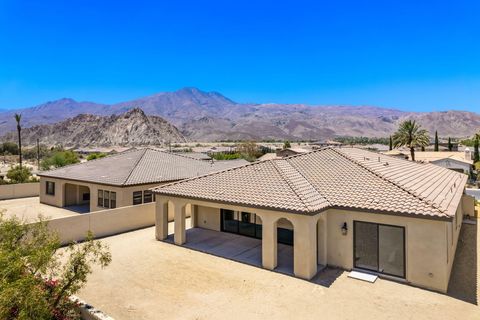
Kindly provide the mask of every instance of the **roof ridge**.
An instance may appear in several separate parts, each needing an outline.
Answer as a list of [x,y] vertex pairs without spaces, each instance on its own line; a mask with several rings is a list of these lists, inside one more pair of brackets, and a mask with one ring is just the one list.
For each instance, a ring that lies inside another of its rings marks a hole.
[[134,164],[132,168],[127,176],[124,180],[122,184],[122,186],[125,186],[126,184],[133,172],[136,168],[139,163],[144,157],[148,149],[149,150],[153,150],[149,148],[145,148],[141,151],[143,151],[143,155],[142,153],[141,155]]
[[328,207],[332,205],[331,204],[326,197],[323,196],[311,183],[301,172],[285,159],[279,159],[277,160],[271,160],[274,167],[279,173],[283,179],[296,195],[309,211],[317,211],[319,206],[322,204],[317,203],[313,203],[319,200],[317,199],[311,199],[310,200],[311,196],[306,196],[302,195],[302,192],[298,190],[298,185],[293,181],[290,178],[285,171],[286,168],[282,167],[284,164],[289,166],[303,181],[307,183],[308,187],[315,191],[316,195],[326,202]]
[[445,211],[440,208],[424,198],[417,194],[412,190],[400,185],[394,181],[375,171],[369,168],[357,160],[345,153],[338,150],[334,148],[329,148],[333,151],[366,170],[378,177],[390,183],[421,201],[442,214],[448,216]]
[[200,161],[202,162],[206,162],[206,160],[203,160],[192,157],[175,152],[168,151],[164,150],[157,149],[149,147],[144,148],[147,149],[154,151],[168,154],[185,158],[192,160]]

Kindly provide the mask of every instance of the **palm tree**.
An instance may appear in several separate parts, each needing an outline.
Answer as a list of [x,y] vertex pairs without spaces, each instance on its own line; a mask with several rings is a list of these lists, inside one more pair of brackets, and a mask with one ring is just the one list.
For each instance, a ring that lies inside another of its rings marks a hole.
[[21,169],[22,167],[22,157],[21,140],[21,127],[20,123],[21,119],[21,114],[14,113],[16,114],[14,116],[17,123],[18,138],[19,152],[19,165]]
[[413,120],[407,120],[400,123],[398,130],[394,133],[393,138],[394,147],[406,146],[410,149],[411,157],[412,161],[415,161],[415,147],[420,147],[429,145],[429,138],[427,130],[423,129]]

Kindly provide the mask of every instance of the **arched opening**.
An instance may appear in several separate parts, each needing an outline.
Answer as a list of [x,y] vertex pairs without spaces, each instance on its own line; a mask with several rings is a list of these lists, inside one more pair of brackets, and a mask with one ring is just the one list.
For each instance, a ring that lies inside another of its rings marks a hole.
[[[86,186],[76,184],[66,183],[64,186],[64,207],[70,210],[80,213],[86,213],[90,212],[90,188]],[[111,207],[112,197],[114,200],[116,205],[116,195],[111,195],[109,191],[104,194],[102,194],[102,206],[107,206],[107,209]]]
[[276,270],[282,272],[282,273],[293,274],[294,260],[294,226],[287,218],[282,218],[276,221],[277,237],[277,266]]

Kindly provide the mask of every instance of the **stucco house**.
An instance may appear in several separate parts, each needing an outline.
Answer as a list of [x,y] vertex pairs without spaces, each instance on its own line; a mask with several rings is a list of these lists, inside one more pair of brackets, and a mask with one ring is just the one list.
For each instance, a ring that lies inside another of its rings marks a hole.
[[258,162],[153,188],[156,195],[156,238],[161,241],[168,238],[167,223],[169,211],[174,213],[174,242],[178,245],[189,244],[184,219],[190,212],[193,227],[257,238],[261,242],[259,258],[264,268],[274,270],[283,252],[278,250],[280,245],[292,245],[293,274],[299,278],[310,279],[316,275],[319,267],[327,265],[340,267],[348,270],[357,269],[429,289],[446,292],[464,214],[473,214],[473,199],[464,194],[467,175],[426,163],[416,163],[354,148],[327,148],[285,158]]
[[40,202],[59,207],[75,206],[84,208],[83,212],[90,212],[140,204],[154,201],[154,195],[150,189],[161,184],[193,177],[224,169],[246,164],[246,160],[214,161],[205,161],[183,154],[171,153],[155,149],[146,148],[144,149],[133,149],[110,156],[39,173],[40,181]]
[[416,161],[422,161],[431,163],[440,166],[463,173],[468,174],[473,170],[473,157],[472,153],[468,147],[463,151],[442,151],[434,152],[428,151],[415,153]]

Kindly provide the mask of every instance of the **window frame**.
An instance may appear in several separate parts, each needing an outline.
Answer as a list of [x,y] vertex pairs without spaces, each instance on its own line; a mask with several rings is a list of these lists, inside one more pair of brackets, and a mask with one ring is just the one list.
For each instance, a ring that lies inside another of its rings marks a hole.
[[[143,203],[143,191],[133,191],[132,196],[132,204],[135,205],[139,205]],[[140,202],[136,203],[136,198],[138,200],[139,198]]]
[[[48,195],[55,196],[55,182],[51,181],[46,181],[46,189],[45,193]],[[52,189],[50,193],[50,185]]]
[[[153,202],[153,192],[150,190],[144,190],[143,193],[143,203],[149,203]],[[149,196],[150,198],[147,202],[146,196]]]
[[[102,189],[98,189],[97,192],[97,205],[98,207],[102,207],[103,208],[104,199],[103,194],[104,190]],[[101,197],[100,195],[101,193]]]
[[112,209],[116,208],[116,192],[110,191],[110,208]]

